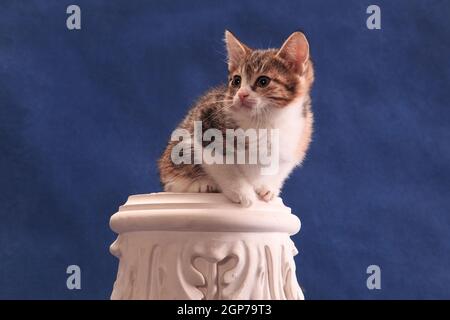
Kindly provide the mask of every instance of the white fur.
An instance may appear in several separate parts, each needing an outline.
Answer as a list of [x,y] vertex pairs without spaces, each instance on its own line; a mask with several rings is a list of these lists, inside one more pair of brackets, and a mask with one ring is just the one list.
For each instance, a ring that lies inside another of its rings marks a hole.
[[[279,129],[280,134],[279,147],[279,169],[276,174],[267,176],[261,175],[261,164],[212,165],[202,165],[206,172],[212,177],[224,194],[234,202],[240,203],[244,206],[250,206],[256,199],[257,194],[263,201],[269,201],[278,195],[284,182],[295,166],[299,164],[299,160],[296,156],[296,152],[303,134],[304,134],[305,121],[301,114],[303,109],[304,97],[295,99],[291,104],[283,108],[276,108],[264,105],[260,98],[256,98],[257,104],[253,109],[247,109],[241,108],[236,111],[230,111],[232,116],[242,129],[247,129],[251,128],[258,129]],[[265,116],[257,117],[258,108],[266,108]]]

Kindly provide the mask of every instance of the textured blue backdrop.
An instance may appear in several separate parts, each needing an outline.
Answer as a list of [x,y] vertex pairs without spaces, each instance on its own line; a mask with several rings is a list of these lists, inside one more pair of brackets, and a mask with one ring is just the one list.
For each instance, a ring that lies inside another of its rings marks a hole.
[[[239,1],[33,1],[1,0],[0,9],[0,298],[109,298],[118,263],[107,251],[115,236],[108,228],[108,219],[130,194],[160,191],[156,162],[170,134],[195,98],[208,88],[225,80],[226,69],[222,37],[225,27],[253,47],[279,46],[292,31],[303,29],[309,37],[316,68],[316,81],[313,93],[316,127],[313,144],[303,168],[295,172],[283,190],[284,201],[302,218],[303,228],[294,240],[300,251],[296,259],[299,279],[309,299],[331,298],[450,298],[450,80],[450,1],[375,1],[382,8],[382,31],[371,31],[366,28],[366,9],[373,1]],[[82,31],[66,30],[66,6],[74,3],[80,5],[82,12]],[[66,266],[77,263],[82,268],[82,291],[66,290]],[[366,287],[366,267],[375,263],[382,268],[382,291],[369,291]]]

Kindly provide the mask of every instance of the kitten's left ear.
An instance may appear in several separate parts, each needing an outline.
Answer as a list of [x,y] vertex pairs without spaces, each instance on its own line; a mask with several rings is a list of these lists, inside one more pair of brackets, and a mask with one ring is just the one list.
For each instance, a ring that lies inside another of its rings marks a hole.
[[238,67],[240,63],[245,56],[251,52],[251,49],[244,44],[239,41],[232,33],[225,29],[225,41],[227,49],[228,55],[228,70],[231,71]]
[[309,45],[305,35],[301,32],[294,32],[284,43],[276,55],[285,60],[293,67],[295,72],[300,74],[304,72],[306,64],[309,58]]

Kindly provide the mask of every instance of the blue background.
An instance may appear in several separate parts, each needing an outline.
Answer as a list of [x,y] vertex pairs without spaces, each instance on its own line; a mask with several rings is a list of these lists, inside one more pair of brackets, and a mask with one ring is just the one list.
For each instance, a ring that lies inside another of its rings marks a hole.
[[[109,299],[117,268],[117,261],[107,250],[116,237],[108,226],[109,218],[130,194],[160,191],[156,162],[171,132],[187,111],[190,104],[207,89],[226,80],[225,51],[221,40],[226,27],[252,47],[279,46],[291,32],[301,28],[308,35],[316,68],[316,80],[312,95],[316,121],[313,145],[303,167],[295,172],[284,188],[283,199],[302,219],[302,230],[294,239],[300,252],[296,258],[298,277],[308,299],[450,298],[450,80],[450,1],[375,1],[382,9],[382,30],[366,29],[366,8],[372,1],[211,1],[33,1],[1,0],[0,9],[0,298],[79,299]],[[79,4],[82,12],[82,31],[69,31],[66,27],[66,9],[69,4]],[[69,291],[66,287],[66,267],[73,263],[82,268],[82,290]],[[366,289],[366,267],[372,264],[380,265],[382,272],[382,290]]]

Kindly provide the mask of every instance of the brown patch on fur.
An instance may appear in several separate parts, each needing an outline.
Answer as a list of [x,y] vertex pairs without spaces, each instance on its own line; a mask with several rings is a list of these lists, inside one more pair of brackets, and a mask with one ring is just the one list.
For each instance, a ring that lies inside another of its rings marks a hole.
[[[226,128],[234,129],[236,126],[233,121],[224,117],[223,109],[227,108],[230,104],[231,99],[227,93],[227,89],[224,85],[211,90],[197,101],[193,108],[191,108],[188,114],[177,128],[188,130],[193,138],[194,130],[194,121],[202,121],[202,135],[207,129],[214,128],[223,132],[223,140],[225,145]],[[193,164],[194,156],[194,152],[191,146],[191,164],[174,164],[171,158],[173,147],[180,141],[169,141],[168,145],[160,158],[158,163],[161,182],[167,192],[165,186],[170,182],[179,178],[183,178],[194,181],[208,176],[200,164]],[[210,142],[202,142],[203,146],[208,145]]]

